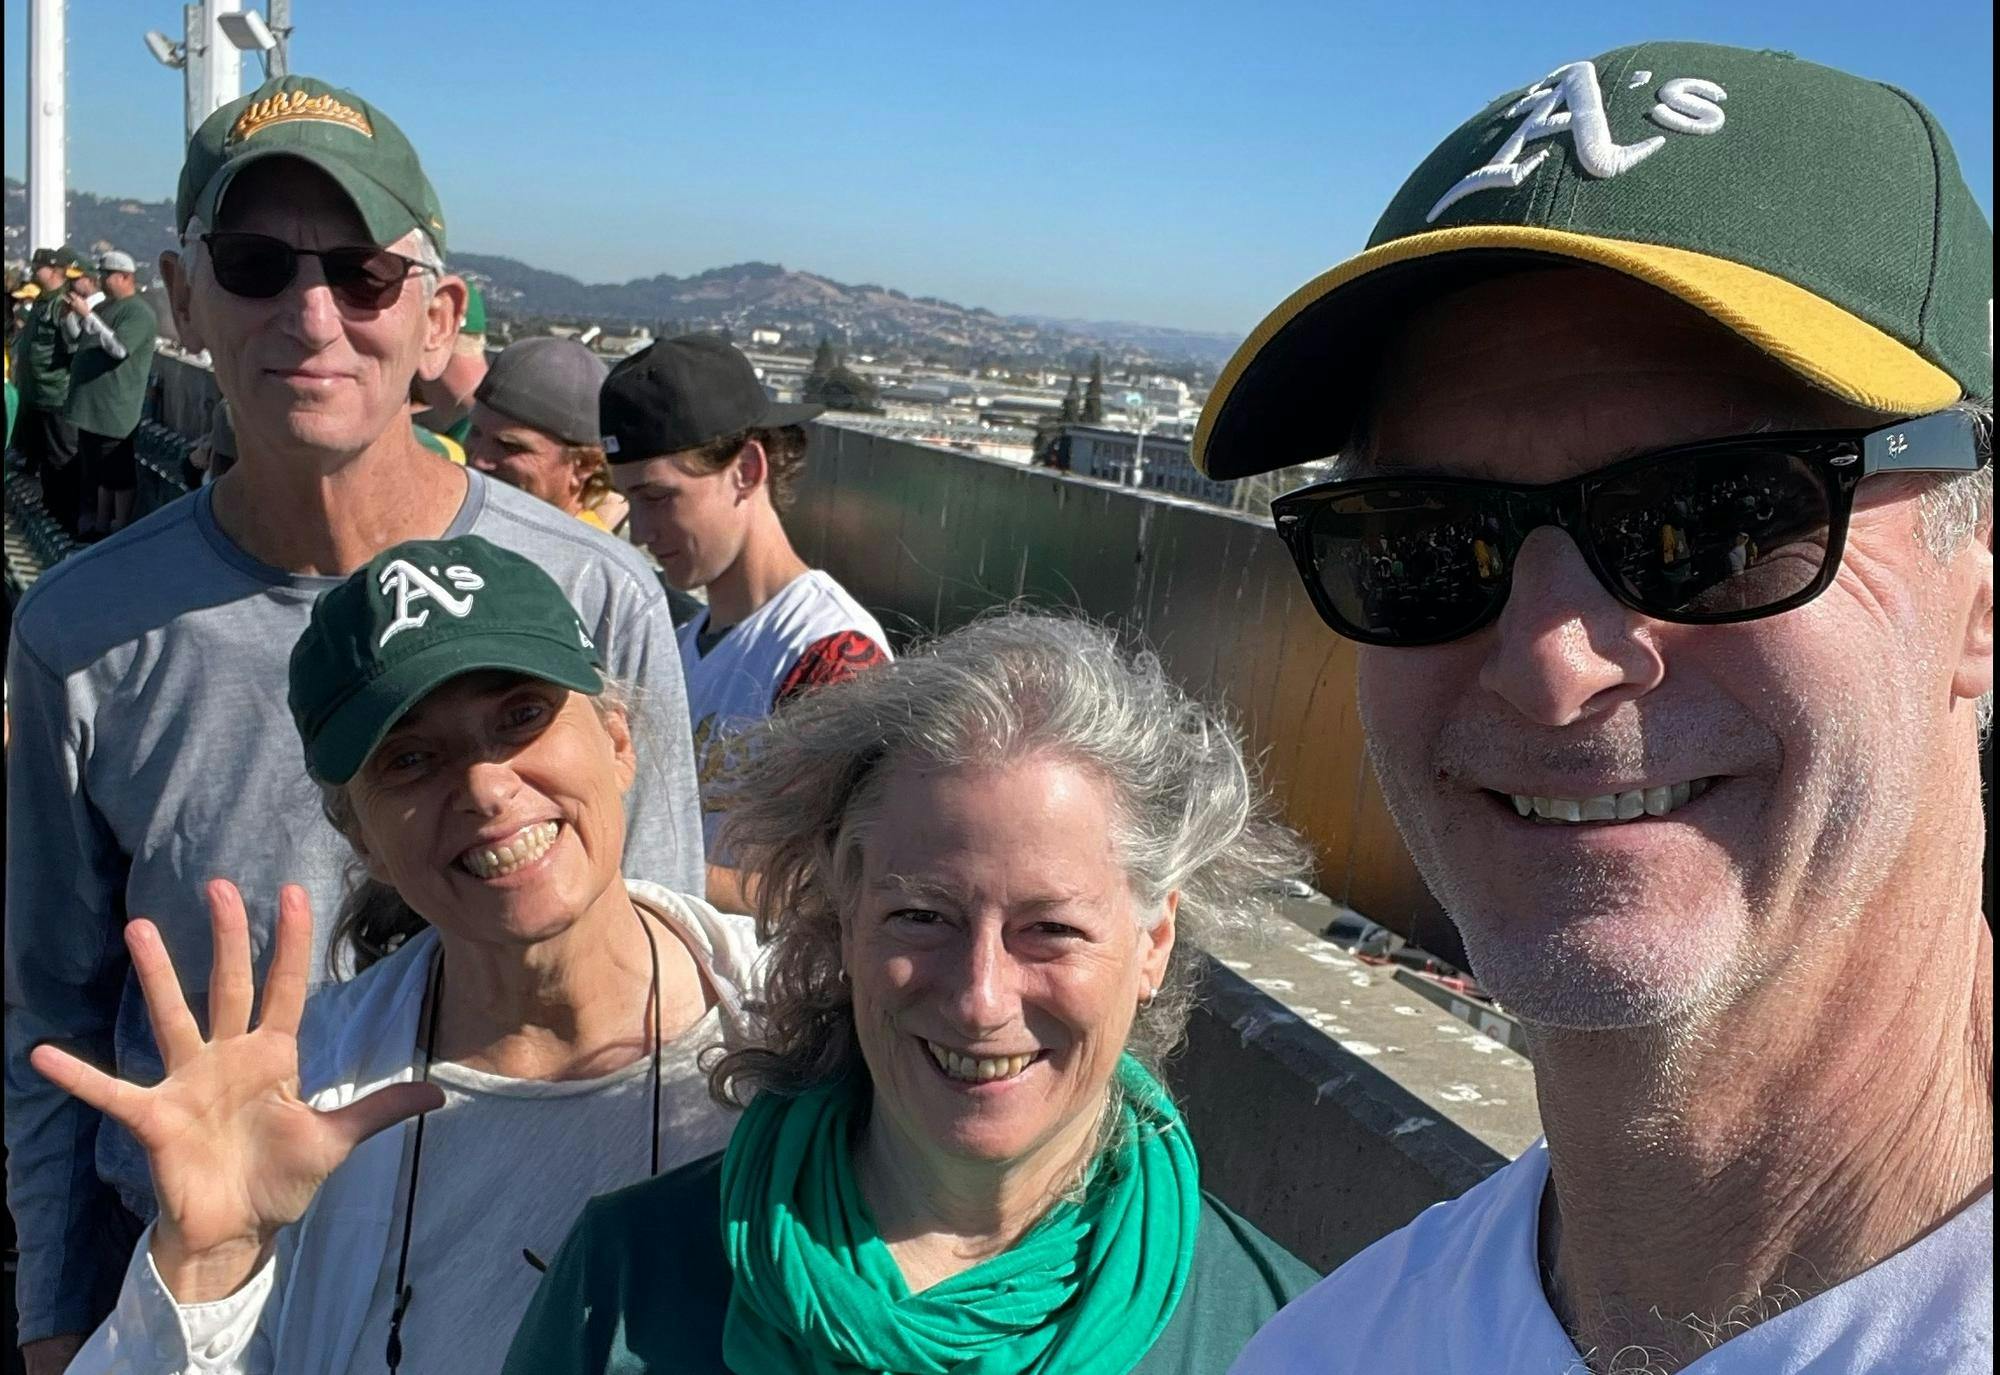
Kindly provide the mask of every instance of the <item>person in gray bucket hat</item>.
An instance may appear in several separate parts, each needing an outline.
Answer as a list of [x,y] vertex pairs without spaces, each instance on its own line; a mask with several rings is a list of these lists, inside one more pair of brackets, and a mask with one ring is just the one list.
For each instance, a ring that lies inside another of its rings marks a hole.
[[521,340],[501,352],[476,390],[465,444],[468,465],[535,496],[603,530],[623,535],[628,521],[629,504],[613,489],[599,435],[599,393],[607,373],[606,365],[585,346],[568,338],[540,337]]

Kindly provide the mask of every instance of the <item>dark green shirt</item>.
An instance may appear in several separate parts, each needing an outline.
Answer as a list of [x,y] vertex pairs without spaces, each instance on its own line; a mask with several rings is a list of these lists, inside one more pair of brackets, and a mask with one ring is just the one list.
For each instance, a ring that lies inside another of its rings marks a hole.
[[[507,1375],[792,1375],[787,1372],[731,1371],[721,1361],[722,1331],[732,1281],[721,1239],[719,1174],[720,1154],[588,1203],[525,1314],[504,1368]],[[1191,1271],[1179,1305],[1159,1339],[1134,1370],[1134,1375],[1220,1375],[1263,1322],[1319,1278],[1307,1266],[1204,1193]]]
[[137,429],[142,411],[159,329],[151,306],[135,294],[120,301],[108,297],[95,308],[99,317],[125,349],[126,356],[118,360],[98,344],[93,333],[86,328],[78,342],[70,370],[70,390],[63,414],[80,429],[97,434],[122,438]]
[[26,403],[44,410],[60,412],[68,395],[71,349],[61,330],[61,321],[68,313],[63,303],[67,293],[61,289],[37,300],[29,311],[19,343],[16,363],[21,396]]

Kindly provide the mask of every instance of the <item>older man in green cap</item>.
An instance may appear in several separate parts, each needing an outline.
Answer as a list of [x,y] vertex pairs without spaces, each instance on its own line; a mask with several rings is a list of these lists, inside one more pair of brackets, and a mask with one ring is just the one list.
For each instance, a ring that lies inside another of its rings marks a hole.
[[[284,708],[288,657],[318,593],[404,539],[479,535],[534,560],[564,588],[616,679],[640,686],[634,725],[651,753],[628,798],[628,871],[679,892],[701,893],[701,837],[681,674],[665,597],[637,552],[517,491],[432,455],[417,440],[406,409],[413,378],[443,372],[463,318],[464,284],[444,271],[445,214],[410,142],[384,113],[356,94],[290,75],[214,112],[191,140],[176,203],[182,248],[160,262],[183,346],[208,352],[235,428],[239,460],[223,477],[46,574],[17,609],[8,667],[11,711],[5,956],[9,1203],[20,1230],[20,1331],[35,1366],[55,1369],[105,1313],[128,1265],[151,1263],[134,1245],[152,1205],[143,1156],[129,1136],[37,1080],[25,1059],[34,1044],[51,1039],[142,1082],[162,1072],[120,933],[127,913],[152,918],[184,979],[201,981],[211,945],[201,888],[213,877],[235,880],[248,900],[254,949],[266,953],[280,884],[303,884],[320,919],[316,957],[348,888],[351,848],[326,819],[322,794],[303,768]],[[413,573],[404,593],[413,620],[456,615],[462,593],[442,568]]]
[[1990,1374],[1993,1368],[1993,938],[1982,909],[1980,737],[1993,677],[1991,233],[1934,118],[1907,93],[1780,53],[1650,42],[1567,64],[1493,103],[1441,143],[1396,193],[1365,251],[1308,284],[1272,313],[1220,376],[1198,431],[1195,456],[1211,476],[1237,477],[1334,453],[1334,477],[1272,505],[1316,611],[1354,650],[1367,747],[1399,830],[1462,935],[1475,974],[1526,1026],[1546,1138],[1479,1186],[1365,1250],[1264,1328],[1234,1368],[1243,1375],[1526,1375],[1687,1371],[1689,1375]]

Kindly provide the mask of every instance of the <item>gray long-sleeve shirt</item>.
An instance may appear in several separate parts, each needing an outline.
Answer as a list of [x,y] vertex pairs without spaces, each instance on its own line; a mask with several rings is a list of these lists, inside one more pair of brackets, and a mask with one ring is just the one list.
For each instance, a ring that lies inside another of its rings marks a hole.
[[114,359],[122,361],[128,356],[128,350],[99,314],[93,311],[90,315],[82,318],[78,338],[86,331],[90,334],[98,346]]
[[[319,919],[313,973],[323,975],[325,936],[349,875],[352,850],[324,819],[286,704],[288,658],[316,596],[339,580],[292,575],[254,561],[221,532],[205,488],[50,570],[18,607],[8,665],[12,737],[8,762],[5,988],[7,1197],[19,1231],[20,1340],[89,1329],[101,1315],[87,1308],[104,1259],[92,1253],[91,1219],[98,1192],[108,1185],[131,1210],[148,1217],[154,1208],[144,1156],[130,1136],[41,1079],[25,1058],[34,1043],[52,1039],[130,1079],[155,1080],[162,1070],[121,937],[128,913],[157,922],[193,1009],[205,1020],[211,937],[201,885],[214,876],[233,879],[244,892],[261,979],[281,883],[303,884]],[[681,668],[665,595],[635,550],[530,497],[469,471],[469,494],[445,537],[478,534],[534,559],[564,587],[605,655],[609,674],[641,688],[634,729],[642,767],[630,799],[625,874],[698,896],[704,881],[699,810]]]

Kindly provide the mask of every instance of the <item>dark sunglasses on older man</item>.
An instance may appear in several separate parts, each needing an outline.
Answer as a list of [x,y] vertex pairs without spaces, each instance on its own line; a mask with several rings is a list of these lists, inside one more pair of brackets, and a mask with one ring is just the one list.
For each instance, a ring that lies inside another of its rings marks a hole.
[[1749,435],[1654,451],[1562,482],[1535,485],[1428,476],[1382,476],[1322,483],[1287,494],[1271,503],[1277,529],[1291,551],[1317,612],[1334,631],[1363,643],[1400,648],[1437,644],[1468,635],[1496,619],[1508,596],[1514,562],[1530,531],[1550,524],[1568,533],[1607,592],[1625,606],[1660,621],[1684,624],[1725,624],[1775,615],[1803,605],[1827,589],[1837,571],[1858,484],[1875,473],[1969,472],[1990,461],[1991,436],[1980,416],[1948,410],[1877,429]]
[[255,233],[220,231],[202,235],[217,283],[232,294],[253,299],[269,299],[282,293],[296,278],[301,257],[317,257],[328,285],[341,302],[353,309],[381,310],[395,302],[407,276],[425,265],[401,254],[370,246],[339,247],[320,251],[296,248],[279,239]]

